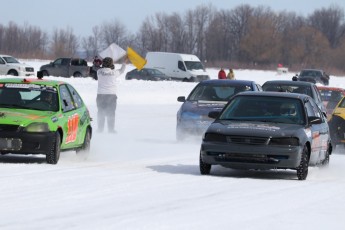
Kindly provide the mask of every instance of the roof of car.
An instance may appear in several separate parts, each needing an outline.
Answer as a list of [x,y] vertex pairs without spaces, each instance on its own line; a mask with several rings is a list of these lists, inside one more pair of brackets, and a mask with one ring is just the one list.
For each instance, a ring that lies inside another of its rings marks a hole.
[[279,84],[284,85],[301,86],[301,85],[306,86],[315,85],[314,83],[302,81],[298,81],[284,80],[270,80],[272,81],[267,81],[262,85],[269,84]]
[[302,69],[301,72],[304,71],[318,71],[323,72],[323,70],[319,69]]
[[338,91],[345,91],[345,89],[344,88],[336,87],[321,86],[318,85],[317,87],[319,90],[323,90]]
[[203,84],[220,85],[242,85],[255,84],[255,81],[245,80],[238,80],[222,79],[221,80],[217,79],[214,79],[210,80],[205,80],[200,82],[199,84]]
[[2,78],[1,80],[0,78],[0,83],[15,83],[19,84],[21,83],[26,84],[30,83],[40,85],[59,86],[57,85],[65,84],[66,82],[54,80],[46,80],[42,79],[42,80],[35,78]]
[[300,99],[309,98],[309,96],[304,94],[293,93],[285,92],[280,92],[262,91],[244,91],[239,93],[235,96],[242,95],[259,96],[265,96],[276,97],[293,98],[298,98]]

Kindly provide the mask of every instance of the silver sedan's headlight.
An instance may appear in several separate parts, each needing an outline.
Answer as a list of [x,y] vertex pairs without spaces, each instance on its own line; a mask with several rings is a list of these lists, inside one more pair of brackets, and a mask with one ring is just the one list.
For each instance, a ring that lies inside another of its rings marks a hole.
[[269,142],[269,145],[279,145],[294,146],[298,146],[299,144],[299,139],[296,137],[282,137],[278,138],[271,138]]
[[23,129],[25,130],[23,131],[30,132],[49,132],[49,128],[47,123],[43,123],[35,122],[36,123],[32,123]]

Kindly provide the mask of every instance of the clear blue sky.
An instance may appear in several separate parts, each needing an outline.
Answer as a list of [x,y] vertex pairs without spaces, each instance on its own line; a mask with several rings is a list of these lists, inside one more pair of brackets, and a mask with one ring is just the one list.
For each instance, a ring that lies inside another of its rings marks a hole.
[[50,34],[54,29],[64,29],[71,27],[76,35],[85,36],[91,35],[92,31],[92,27],[116,20],[118,20],[125,25],[128,30],[133,33],[137,32],[143,20],[147,17],[159,12],[169,13],[176,12],[182,15],[188,10],[194,10],[196,6],[212,4],[217,10],[224,9],[232,9],[242,4],[248,4],[254,7],[262,5],[267,6],[277,12],[285,10],[294,12],[300,15],[307,16],[316,9],[327,8],[334,4],[345,10],[345,0],[253,0],[249,1],[233,0],[172,0],[168,1],[164,0],[92,0],[60,0],[56,1],[46,0],[0,0],[1,9],[0,16],[0,23],[6,26],[11,20],[21,26],[26,23],[32,26],[37,26]]

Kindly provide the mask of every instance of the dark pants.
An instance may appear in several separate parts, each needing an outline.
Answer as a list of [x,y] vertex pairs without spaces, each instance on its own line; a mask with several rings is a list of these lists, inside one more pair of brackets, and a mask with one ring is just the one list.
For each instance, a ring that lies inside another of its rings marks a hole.
[[96,100],[98,111],[97,115],[98,115],[97,119],[98,125],[98,129],[101,133],[104,130],[105,120],[107,120],[108,131],[113,133],[115,126],[115,112],[117,104],[117,96],[114,94],[98,94]]

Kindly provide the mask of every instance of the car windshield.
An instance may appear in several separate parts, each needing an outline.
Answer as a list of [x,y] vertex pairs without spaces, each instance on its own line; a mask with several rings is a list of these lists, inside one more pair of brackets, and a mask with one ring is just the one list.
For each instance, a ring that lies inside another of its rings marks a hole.
[[252,91],[252,87],[249,85],[235,85],[237,86],[231,85],[205,85],[201,84],[193,90],[191,94],[187,100],[194,101],[219,101],[226,102],[234,95],[240,92],[245,91]]
[[5,59],[6,62],[9,63],[19,63],[19,61],[13,57],[9,56],[4,57],[2,58]]
[[189,70],[203,70],[204,68],[201,62],[195,61],[185,61],[186,68]]
[[155,69],[147,69],[148,73],[151,75],[162,75],[164,74],[160,71]]
[[320,91],[319,89],[322,101],[331,101],[338,102],[343,96],[341,92],[339,91],[327,89],[321,89]]
[[264,84],[262,88],[263,88],[264,91],[280,92],[284,92],[297,93],[304,94],[309,96],[313,98],[312,91],[310,87],[309,86],[299,85],[280,84],[276,83],[274,84],[270,84],[270,83],[268,84]]
[[339,106],[337,107],[341,108],[345,108],[345,98],[343,98],[339,104]]
[[235,120],[248,121],[271,122],[280,123],[295,124],[299,124],[301,125],[306,124],[305,115],[303,108],[302,102],[298,99],[292,98],[276,97],[262,96],[246,96],[242,95],[240,96],[236,96],[226,107],[223,111],[219,118],[221,120]]
[[313,77],[320,77],[322,75],[320,71],[310,70],[303,70],[302,72],[301,70],[300,77],[306,77],[304,76]]
[[55,88],[47,86],[41,86],[33,84],[19,84],[7,83],[0,85],[0,108],[28,109],[34,110],[49,111],[58,111],[59,106],[57,92]]

